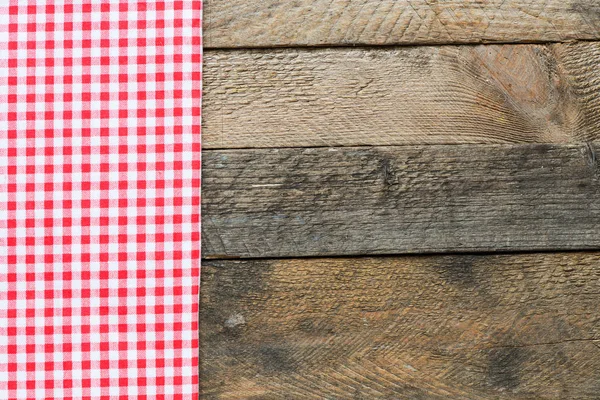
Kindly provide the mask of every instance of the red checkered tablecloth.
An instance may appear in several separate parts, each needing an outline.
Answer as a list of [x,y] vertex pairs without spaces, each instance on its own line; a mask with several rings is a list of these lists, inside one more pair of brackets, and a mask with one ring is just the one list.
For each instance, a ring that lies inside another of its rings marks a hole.
[[0,0],[0,399],[195,399],[197,395],[198,341],[197,324],[200,245],[200,148],[201,54],[201,1],[102,1]]

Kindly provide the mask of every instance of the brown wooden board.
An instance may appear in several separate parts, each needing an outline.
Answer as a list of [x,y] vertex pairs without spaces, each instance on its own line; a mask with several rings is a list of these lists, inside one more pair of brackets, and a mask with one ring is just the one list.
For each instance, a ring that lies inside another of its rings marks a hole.
[[502,42],[541,42],[600,38],[600,4],[595,0],[347,0],[206,0],[204,9],[205,47],[214,48],[293,46],[423,44]]
[[575,43],[577,44],[461,46],[363,49],[300,49],[233,51],[206,51],[205,56],[203,113],[203,145],[205,149],[228,148],[479,143],[552,142],[557,143],[596,139],[600,138],[600,43]]
[[277,257],[479,251],[600,249],[600,182],[596,144],[586,143],[577,145],[513,145],[401,146],[342,148],[219,150],[206,151],[203,155],[202,239],[203,257]]
[[596,253],[561,253],[555,254],[489,255],[467,255],[389,258],[250,260],[207,261],[203,264],[200,313],[201,323],[200,337],[201,389],[203,399],[590,399],[597,399],[600,388],[600,255]]

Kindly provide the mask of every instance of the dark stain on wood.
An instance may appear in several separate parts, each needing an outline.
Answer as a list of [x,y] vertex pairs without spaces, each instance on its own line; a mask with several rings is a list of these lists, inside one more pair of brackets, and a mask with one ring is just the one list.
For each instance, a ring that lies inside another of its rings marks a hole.
[[509,347],[505,348],[493,349],[488,352],[489,362],[487,374],[491,385],[496,389],[503,390],[513,390],[517,389],[520,383],[520,372],[526,359],[526,354],[527,350],[519,347]]
[[261,360],[261,364],[267,374],[276,373],[289,373],[295,371],[296,369],[295,363],[288,348],[280,346],[263,345],[259,347],[258,351],[259,359]]
[[471,288],[481,284],[475,275],[474,266],[477,257],[465,255],[466,256],[460,258],[454,257],[442,258],[442,262],[438,267],[439,272],[440,270],[441,275],[445,281],[451,284],[467,288]]

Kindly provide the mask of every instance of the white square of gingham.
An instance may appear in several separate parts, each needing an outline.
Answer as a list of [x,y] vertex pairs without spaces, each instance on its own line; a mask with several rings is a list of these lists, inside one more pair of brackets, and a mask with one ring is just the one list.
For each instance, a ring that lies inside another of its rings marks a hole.
[[0,399],[196,399],[198,391],[198,302],[200,243],[200,120],[202,40],[201,35],[201,1],[10,1],[0,1]]

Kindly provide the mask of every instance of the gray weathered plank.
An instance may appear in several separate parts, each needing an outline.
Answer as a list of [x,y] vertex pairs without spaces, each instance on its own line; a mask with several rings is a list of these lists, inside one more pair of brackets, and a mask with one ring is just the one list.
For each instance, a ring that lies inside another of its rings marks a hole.
[[600,182],[597,155],[593,143],[573,145],[443,145],[334,148],[223,150],[205,151],[203,157],[202,240],[204,257],[275,257],[475,251],[551,250],[600,248]]
[[202,399],[211,399],[597,399],[600,391],[600,254],[596,253],[548,254],[335,259],[235,260],[204,262],[202,275],[200,350]]
[[458,46],[370,49],[296,49],[237,51],[206,51],[205,58],[203,115],[203,148],[293,147],[418,144],[548,142],[564,142],[600,139],[600,43],[573,43],[575,44]]
[[563,41],[577,39],[600,39],[600,4],[594,0],[353,0],[206,0],[204,9],[205,47],[212,48],[347,45],[434,44],[498,42],[518,42]]

